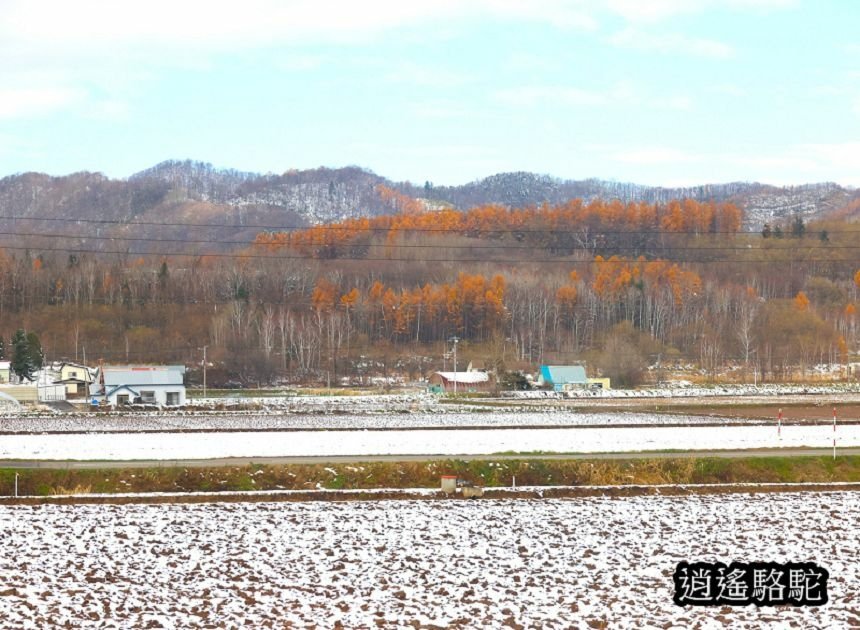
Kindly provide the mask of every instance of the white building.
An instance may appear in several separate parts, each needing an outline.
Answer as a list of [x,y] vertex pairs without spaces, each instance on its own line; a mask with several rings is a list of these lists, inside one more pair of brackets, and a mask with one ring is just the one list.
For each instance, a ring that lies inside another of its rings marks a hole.
[[152,404],[162,406],[180,406],[186,403],[186,392],[184,384],[185,366],[105,366],[100,369],[97,383],[93,385],[93,396],[113,406],[121,406],[131,404]]
[[488,373],[484,371],[470,370],[465,372],[436,372],[430,377],[429,381],[431,385],[438,387],[445,391],[458,391],[462,393],[491,390],[494,385]]

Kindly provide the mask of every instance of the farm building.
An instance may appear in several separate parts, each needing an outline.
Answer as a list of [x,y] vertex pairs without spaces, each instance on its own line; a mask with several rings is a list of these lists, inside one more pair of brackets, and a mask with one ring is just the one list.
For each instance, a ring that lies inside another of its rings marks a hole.
[[67,398],[84,398],[88,396],[90,386],[93,382],[92,374],[89,368],[80,364],[67,362],[60,364],[56,371],[58,374],[59,378],[53,381],[55,385],[65,385]]
[[164,406],[180,406],[186,403],[186,392],[184,384],[185,366],[105,366],[100,368],[97,382],[92,385],[92,395],[97,398],[113,406],[119,406],[137,403]]
[[450,391],[465,392],[487,391],[493,388],[494,384],[487,372],[477,371],[453,372],[435,372],[429,379],[431,386],[436,386],[447,392]]
[[607,377],[602,377],[598,378],[588,378],[587,381],[588,387],[591,389],[602,389],[606,390],[610,389],[611,380]]
[[34,384],[5,385],[0,388],[1,397],[5,400],[12,399],[20,403],[24,402],[29,403],[35,403],[39,401],[39,388]]
[[588,379],[586,375],[585,367],[581,365],[561,366],[554,366],[542,365],[540,369],[536,383],[538,387],[545,388],[550,388],[556,391],[561,391],[584,388],[588,387]]

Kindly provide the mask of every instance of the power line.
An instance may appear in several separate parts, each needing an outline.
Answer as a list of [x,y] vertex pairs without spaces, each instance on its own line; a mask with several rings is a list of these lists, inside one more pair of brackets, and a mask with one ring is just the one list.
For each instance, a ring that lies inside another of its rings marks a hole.
[[[7,237],[49,238],[107,241],[125,241],[129,242],[234,245],[272,247],[288,247],[290,244],[281,244],[239,240],[195,239],[119,236],[97,236],[80,234],[76,235],[32,232],[8,232],[0,231],[0,236]],[[500,244],[493,245],[457,244],[374,243],[370,244],[344,243],[339,245],[332,244],[329,246],[342,247],[357,246],[416,249],[499,249],[526,250],[562,248],[567,246],[560,244],[532,245]],[[750,249],[750,245],[700,246],[671,246],[651,245],[650,247],[664,251],[716,251],[731,250],[746,251]],[[771,251],[806,249],[860,249],[860,245],[835,245],[821,244],[800,245],[790,240],[784,240],[785,246],[762,248]],[[627,245],[612,248],[615,250],[642,250],[647,246]],[[584,250],[589,248],[578,247]]]
[[[101,219],[10,215],[0,215],[0,220],[21,221],[34,221],[131,226],[188,227],[216,229],[254,229],[285,232],[315,230],[381,232],[452,233],[477,232],[483,234],[555,234],[567,231],[563,228],[528,229],[524,228],[486,229],[474,226],[464,226],[447,228],[443,227],[373,226],[361,227],[331,224],[321,225],[290,225],[189,223],[152,221],[132,221],[117,219]],[[586,226],[576,228],[567,228],[571,233],[584,231],[591,235],[618,234],[638,235],[642,234],[707,236],[712,235],[740,235],[761,236],[760,232],[749,232],[725,230],[693,230],[671,231],[656,229],[613,230],[599,229],[592,230]],[[860,230],[827,230],[828,234],[860,233]],[[380,217],[360,217],[352,220],[357,221],[365,219],[372,221]]]
[[[249,260],[292,260],[312,262],[401,262],[424,263],[482,263],[511,264],[555,264],[578,265],[607,264],[638,264],[638,260],[625,259],[596,261],[592,259],[586,260],[565,260],[561,257],[551,259],[529,258],[518,259],[510,258],[423,258],[338,256],[331,258],[324,258],[307,255],[286,256],[280,255],[209,252],[188,253],[172,252],[135,252],[115,250],[99,250],[78,248],[21,246],[3,246],[4,249],[23,251],[57,252],[61,253],[78,254],[116,255],[126,257],[139,257],[148,256],[164,258],[209,258]],[[734,258],[685,258],[662,260],[647,260],[643,262],[696,263],[709,264],[722,263],[755,264],[830,263],[859,263],[860,258],[805,258],[777,259],[748,259],[736,257]],[[797,253],[795,248],[779,248],[791,253]]]

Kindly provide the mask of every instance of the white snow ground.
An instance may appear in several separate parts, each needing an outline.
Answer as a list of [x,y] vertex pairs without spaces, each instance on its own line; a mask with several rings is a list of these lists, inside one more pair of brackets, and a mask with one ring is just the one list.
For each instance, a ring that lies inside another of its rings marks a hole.
[[[0,576],[0,617],[5,627],[224,627],[501,627],[507,624],[545,628],[590,627],[737,628],[788,627],[844,628],[860,626],[860,565],[857,561],[860,493],[823,492],[673,497],[585,498],[558,500],[392,501],[329,503],[209,503],[185,505],[0,506]],[[829,604],[816,608],[679,608],[672,603],[672,571],[679,561],[812,561],[830,570]]]
[[625,452],[668,450],[758,449],[763,448],[831,447],[835,435],[838,447],[860,447],[860,425],[842,425],[834,432],[830,425],[791,425],[782,427],[781,434],[772,426],[720,426],[527,429],[398,430],[382,431],[299,431],[277,432],[34,434],[0,435],[0,459],[78,460],[172,460],[234,457],[329,456],[396,454],[401,455],[478,455],[508,452],[547,452],[570,453]]
[[329,415],[321,414],[259,414],[251,412],[144,412],[133,414],[112,413],[106,414],[72,414],[49,416],[14,416],[0,417],[0,433],[94,432],[123,431],[213,430],[336,429],[377,429],[463,427],[631,425],[700,424],[745,424],[760,422],[742,418],[651,413],[609,412],[585,413],[564,411],[553,407],[542,410],[473,412],[360,414]]

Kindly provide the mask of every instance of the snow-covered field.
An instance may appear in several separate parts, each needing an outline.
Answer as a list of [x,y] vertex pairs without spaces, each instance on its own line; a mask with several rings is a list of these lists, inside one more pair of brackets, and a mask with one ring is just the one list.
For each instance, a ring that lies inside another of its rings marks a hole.
[[525,429],[498,429],[354,431],[298,431],[276,432],[25,434],[0,435],[0,459],[86,460],[168,460],[246,457],[334,456],[395,454],[400,455],[479,455],[506,452],[548,452],[573,453],[772,448],[811,447],[831,447],[835,435],[838,447],[860,446],[860,425],[841,425],[835,433],[829,425],[792,425],[783,427],[779,436],[775,426],[722,426]]
[[[860,565],[857,561],[860,494],[849,492],[709,496],[448,501],[386,501],[334,503],[209,503],[185,505],[0,506],[0,576],[0,617],[5,627],[252,627],[504,627],[661,627],[668,628],[857,627],[860,622]],[[679,561],[813,561],[829,570],[829,604],[818,608],[679,608],[672,603],[672,571]]]
[[730,396],[751,397],[770,397],[800,395],[821,395],[856,394],[860,393],[860,383],[846,383],[840,384],[826,383],[819,385],[800,385],[778,384],[753,385],[749,384],[732,384],[709,386],[695,386],[688,384],[681,386],[677,384],[658,387],[648,387],[634,390],[626,389],[589,389],[583,390],[577,389],[561,392],[537,390],[502,392],[503,398],[524,399],[615,399],[638,398],[701,398]]
[[611,412],[583,413],[548,408],[528,411],[496,411],[480,413],[451,412],[445,413],[410,413],[326,415],[322,414],[258,414],[251,412],[211,412],[207,413],[149,412],[134,414],[77,414],[46,416],[14,416],[0,417],[0,433],[21,433],[196,430],[354,429],[470,427],[555,426],[590,426],[711,424],[715,423],[732,424],[756,422],[746,419],[652,413]]

